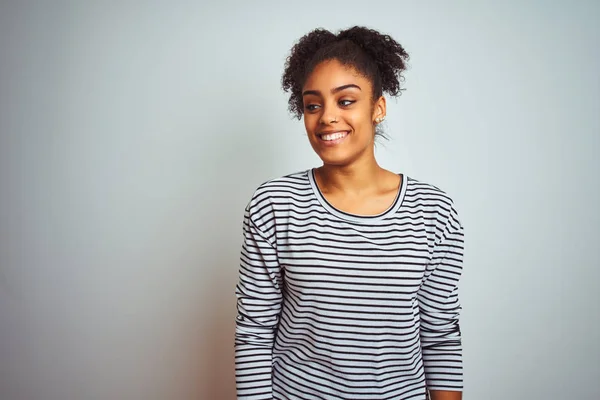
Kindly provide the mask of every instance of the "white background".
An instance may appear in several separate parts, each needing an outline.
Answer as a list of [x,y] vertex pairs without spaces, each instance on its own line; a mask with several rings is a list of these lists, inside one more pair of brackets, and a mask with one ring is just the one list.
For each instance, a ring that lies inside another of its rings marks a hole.
[[461,290],[466,399],[600,399],[600,256],[599,252],[600,196],[600,3],[596,1],[469,1],[219,2],[216,6],[195,2],[146,1],[3,1],[0,7],[0,394],[2,400],[191,399],[234,399],[233,340],[237,272],[243,209],[255,189],[262,181],[318,165],[300,123],[287,114],[287,96],[279,89],[284,60],[295,40],[316,27],[336,30],[359,24],[392,34],[412,55],[402,97],[388,102],[387,132],[392,140],[378,144],[378,159],[384,167],[439,186],[454,198],[465,226],[467,245]]

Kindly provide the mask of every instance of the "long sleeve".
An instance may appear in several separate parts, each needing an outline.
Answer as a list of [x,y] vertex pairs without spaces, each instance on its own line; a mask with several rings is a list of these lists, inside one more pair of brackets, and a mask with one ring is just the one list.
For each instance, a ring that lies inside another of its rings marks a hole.
[[244,237],[240,260],[239,281],[236,287],[237,307],[235,342],[235,358],[237,399],[252,400],[272,399],[272,350],[280,314],[282,297],[282,278],[276,252],[274,246],[265,234],[251,218],[249,210],[247,208],[244,217]]
[[420,329],[420,335],[427,386],[429,390],[461,391],[463,384],[461,335],[459,323],[460,306],[458,296],[458,284],[462,271],[462,267],[464,243],[463,230],[455,210],[451,207],[449,216],[444,228],[435,244],[431,260],[427,268],[423,283],[418,292],[419,307],[421,324]]

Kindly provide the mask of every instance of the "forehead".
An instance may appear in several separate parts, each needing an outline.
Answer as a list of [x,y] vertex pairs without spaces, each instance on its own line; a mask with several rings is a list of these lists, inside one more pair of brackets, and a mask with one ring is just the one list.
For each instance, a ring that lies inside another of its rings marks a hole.
[[371,82],[351,66],[345,65],[336,60],[327,60],[317,65],[307,78],[304,85],[303,90],[319,90],[323,91],[349,84],[356,84],[364,90],[370,90],[371,86]]

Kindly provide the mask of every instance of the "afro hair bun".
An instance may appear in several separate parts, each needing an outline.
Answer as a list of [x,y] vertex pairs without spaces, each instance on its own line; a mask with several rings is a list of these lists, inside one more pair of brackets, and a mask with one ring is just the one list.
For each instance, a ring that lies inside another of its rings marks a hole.
[[303,36],[292,48],[289,56],[286,60],[284,73],[282,79],[282,87],[285,92],[290,92],[289,109],[299,120],[302,116],[303,110],[302,89],[307,78],[317,65],[324,61],[335,59],[341,63],[352,67],[371,81],[373,85],[373,96],[375,100],[385,93],[394,96],[400,95],[402,89],[400,85],[404,78],[402,74],[406,69],[409,56],[403,47],[390,36],[365,27],[356,26],[345,30],[340,31],[336,34],[324,29],[316,29]]

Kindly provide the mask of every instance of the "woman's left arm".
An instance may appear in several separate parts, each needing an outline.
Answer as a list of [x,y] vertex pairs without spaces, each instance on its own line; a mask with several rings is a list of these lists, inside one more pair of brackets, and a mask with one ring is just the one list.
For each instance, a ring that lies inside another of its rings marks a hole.
[[418,292],[418,296],[420,319],[420,335],[427,388],[430,392],[432,400],[460,400],[463,387],[462,354],[461,334],[459,324],[460,306],[458,296],[458,284],[462,271],[464,240],[463,229],[453,204],[451,203],[443,227],[438,233],[431,261],[427,267],[423,282]]

